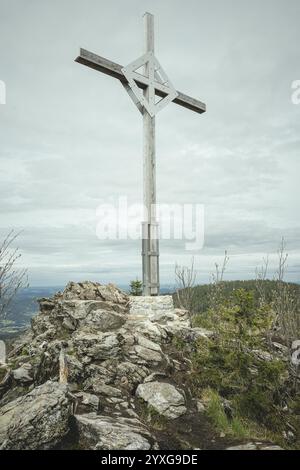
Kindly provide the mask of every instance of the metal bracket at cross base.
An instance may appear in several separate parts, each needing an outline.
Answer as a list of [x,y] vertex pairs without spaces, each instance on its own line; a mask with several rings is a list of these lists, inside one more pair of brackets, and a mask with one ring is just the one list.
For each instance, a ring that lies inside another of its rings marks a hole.
[[160,286],[159,281],[159,251],[158,222],[142,222],[142,259],[143,281],[143,295],[158,295]]

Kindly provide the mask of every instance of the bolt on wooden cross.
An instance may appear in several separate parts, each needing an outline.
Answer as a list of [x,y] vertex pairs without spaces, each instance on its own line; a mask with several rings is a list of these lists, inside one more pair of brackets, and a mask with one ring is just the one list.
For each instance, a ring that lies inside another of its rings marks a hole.
[[[122,84],[143,116],[143,153],[144,205],[145,211],[142,226],[142,249],[143,271],[143,295],[159,295],[159,256],[158,223],[156,217],[156,174],[155,151],[155,114],[172,101],[175,103],[198,113],[205,113],[206,105],[201,102],[175,90],[154,54],[154,18],[152,14],[146,12],[144,16],[145,30],[145,52],[141,57],[125,67],[99,56],[84,49],[80,49],[80,55],[74,60],[82,64],[118,79]],[[143,67],[143,74],[138,72]]]

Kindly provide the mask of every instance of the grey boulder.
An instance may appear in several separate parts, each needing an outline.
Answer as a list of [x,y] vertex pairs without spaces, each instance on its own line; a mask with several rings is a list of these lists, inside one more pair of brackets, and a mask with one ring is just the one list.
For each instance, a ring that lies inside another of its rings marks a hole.
[[85,449],[98,450],[148,450],[152,448],[153,439],[148,431],[138,419],[119,417],[101,416],[94,413],[79,415],[75,417],[79,434],[79,439],[80,443]]
[[56,445],[68,433],[68,424],[71,411],[71,402],[67,390],[67,386],[56,382],[49,381],[44,384],[34,389],[30,392],[8,403],[0,409],[0,450],[24,450],[49,449]]
[[136,394],[137,397],[140,398],[149,405],[157,412],[162,415],[170,419],[174,419],[186,413],[185,399],[181,393],[172,385],[168,383],[159,382],[155,381],[156,382],[152,382],[141,384],[137,387]]
[[236,451],[245,450],[272,450],[270,451],[277,450],[283,450],[280,446],[272,444],[267,444],[259,442],[249,442],[247,443],[235,446],[229,447],[225,450],[238,450]]

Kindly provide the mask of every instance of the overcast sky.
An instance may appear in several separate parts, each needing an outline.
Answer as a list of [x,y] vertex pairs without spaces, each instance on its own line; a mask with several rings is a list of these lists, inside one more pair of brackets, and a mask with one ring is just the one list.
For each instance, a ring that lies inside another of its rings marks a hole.
[[[139,113],[118,81],[74,62],[81,46],[125,66],[143,53],[143,13],[148,10],[156,16],[156,55],[176,89],[207,103],[207,114],[199,115],[172,103],[157,116],[157,189],[159,203],[199,203],[205,205],[205,246],[197,255],[196,264],[201,282],[208,281],[215,261],[219,261],[225,249],[230,256],[227,278],[253,278],[255,268],[266,254],[271,254],[271,271],[274,267],[276,250],[282,236],[286,239],[289,256],[289,279],[299,282],[300,262],[299,180],[300,168],[300,107],[291,102],[291,83],[300,78],[300,4],[299,0],[137,0],[0,0],[0,79],[7,84],[7,104],[0,107],[0,237],[12,228],[23,231],[18,240],[23,264],[28,267],[31,285],[61,285],[70,280],[90,279],[123,284],[141,274],[140,243],[136,241],[101,241],[96,238],[96,208],[101,203],[117,201],[119,196],[127,196],[131,203],[142,201],[142,121]],[[174,284],[174,262],[187,263],[192,255],[184,250],[184,242],[162,241],[161,246],[161,279],[163,284]]]

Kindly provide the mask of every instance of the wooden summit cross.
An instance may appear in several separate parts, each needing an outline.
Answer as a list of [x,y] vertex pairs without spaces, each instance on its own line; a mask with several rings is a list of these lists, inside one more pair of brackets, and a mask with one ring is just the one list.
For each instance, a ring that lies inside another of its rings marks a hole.
[[[143,295],[159,295],[159,257],[158,224],[156,218],[156,175],[155,152],[155,114],[172,101],[177,104],[198,113],[205,113],[206,105],[201,102],[175,90],[154,54],[154,18],[152,14],[146,12],[144,16],[145,32],[145,52],[142,56],[125,67],[81,48],[80,54],[75,61],[118,79],[124,87],[143,116],[143,156],[144,204],[145,212],[142,224]],[[143,73],[138,72],[142,67]]]

